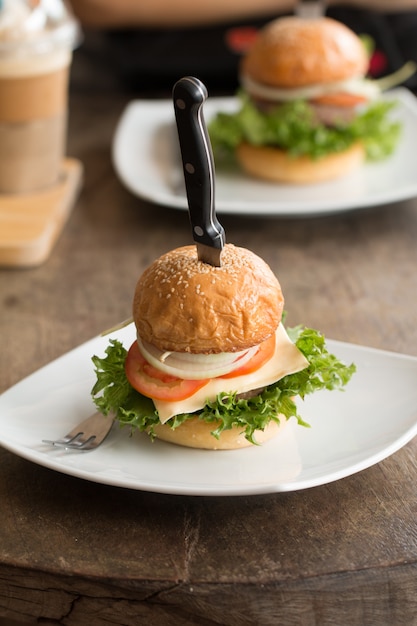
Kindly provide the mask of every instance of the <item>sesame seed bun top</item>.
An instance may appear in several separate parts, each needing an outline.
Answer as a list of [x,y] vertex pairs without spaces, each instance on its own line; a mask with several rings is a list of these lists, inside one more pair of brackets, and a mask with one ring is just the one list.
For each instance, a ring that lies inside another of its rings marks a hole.
[[235,352],[257,345],[274,333],[281,320],[284,302],[280,284],[270,268],[262,259],[247,249],[226,244],[222,252],[222,267],[215,267],[198,260],[196,247],[192,245],[175,249],[157,259],[139,278],[133,299],[133,318],[140,338],[161,350],[181,352],[203,353]]
[[364,76],[368,69],[369,61],[364,46],[358,36],[344,24],[328,17],[313,19],[305,19],[294,16],[275,19],[267,24],[259,33],[243,60],[241,68],[242,76],[247,76],[258,83],[275,87],[293,88],[345,80],[353,77]]

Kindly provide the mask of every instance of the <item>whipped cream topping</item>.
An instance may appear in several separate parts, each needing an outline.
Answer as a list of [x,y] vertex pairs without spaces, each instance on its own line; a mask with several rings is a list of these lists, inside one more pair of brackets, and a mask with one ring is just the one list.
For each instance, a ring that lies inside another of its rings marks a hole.
[[48,18],[45,10],[41,4],[30,3],[23,0],[3,0],[0,12],[0,41],[19,41],[32,38],[38,36],[47,26]]
[[[14,74],[20,73],[20,65],[22,73],[26,71],[25,67],[35,65],[39,66],[39,57],[43,57],[40,64],[51,63],[53,57],[55,65],[61,65],[69,59],[70,53],[79,41],[79,28],[78,23],[62,0],[0,0],[0,70],[2,74],[7,73],[10,64],[10,72]],[[40,67],[38,71],[43,71]],[[37,61],[34,57],[38,57]]]
[[0,43],[13,42],[29,42],[39,39],[52,36],[66,28],[69,34],[75,35],[77,28],[75,19],[69,12],[62,0],[0,0]]

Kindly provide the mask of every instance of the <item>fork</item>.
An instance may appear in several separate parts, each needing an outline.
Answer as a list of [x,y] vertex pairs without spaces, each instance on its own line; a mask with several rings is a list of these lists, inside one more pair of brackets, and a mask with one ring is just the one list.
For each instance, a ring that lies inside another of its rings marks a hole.
[[55,440],[41,440],[44,443],[59,447],[78,450],[92,450],[96,448],[102,443],[109,433],[114,422],[114,417],[109,416],[105,417],[101,412],[96,412],[76,426],[63,437]]

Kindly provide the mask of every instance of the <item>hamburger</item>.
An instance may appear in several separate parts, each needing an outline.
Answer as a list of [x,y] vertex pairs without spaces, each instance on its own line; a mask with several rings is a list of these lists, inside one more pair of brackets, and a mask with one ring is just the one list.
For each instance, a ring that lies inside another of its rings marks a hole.
[[390,119],[388,114],[394,104],[378,98],[380,90],[376,82],[366,78],[369,66],[369,57],[361,39],[344,24],[328,17],[308,18],[292,16],[274,20],[261,29],[241,62],[240,73],[241,89],[239,95],[240,105],[236,113],[218,113],[209,128],[216,159],[219,164],[232,152],[243,171],[257,178],[288,183],[314,183],[337,178],[359,167],[367,159],[382,159],[394,150],[401,127]]
[[110,340],[104,356],[92,356],[97,378],[92,391],[93,400],[103,414],[114,413],[120,424],[146,433],[152,437],[189,447],[212,449],[233,449],[263,443],[275,436],[291,416],[304,425],[294,400],[314,391],[344,387],[355,370],[354,365],[345,365],[327,351],[323,336],[315,330],[299,327],[287,330],[284,326],[284,300],[280,284],[267,263],[249,250],[228,244],[223,248],[221,268],[199,261],[195,245],[180,247],[161,256],[149,266],[138,280],[133,299],[133,322],[136,328],[136,338],[130,347],[115,339]]

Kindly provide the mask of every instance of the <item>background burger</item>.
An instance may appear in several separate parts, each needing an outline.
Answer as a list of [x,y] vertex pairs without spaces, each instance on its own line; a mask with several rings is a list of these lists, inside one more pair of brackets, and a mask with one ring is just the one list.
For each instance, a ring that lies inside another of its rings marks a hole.
[[199,261],[195,245],[178,248],[158,258],[139,278],[133,300],[133,316],[138,338],[127,350],[118,340],[111,339],[104,357],[93,356],[97,377],[92,393],[96,404],[104,414],[114,411],[119,422],[158,438],[186,446],[214,449],[237,448],[269,440],[292,415],[303,423],[293,398],[319,390],[339,388],[348,382],[355,368],[344,364],[327,352],[323,336],[314,330],[298,328],[287,332],[282,323],[284,300],[279,282],[265,262],[249,250],[226,244],[222,252],[222,266],[216,267]]
[[399,135],[399,124],[389,120],[388,113],[394,104],[378,99],[379,89],[376,82],[366,79],[369,63],[368,56],[361,39],[344,24],[327,17],[310,19],[293,16],[281,18],[267,24],[260,32],[241,63],[241,106],[236,114],[220,113],[210,125],[210,133],[217,161],[225,149],[233,152],[242,168],[251,175],[268,180],[295,183],[312,183],[336,178],[347,173],[362,164],[365,158],[378,159],[385,157],[393,151]]

